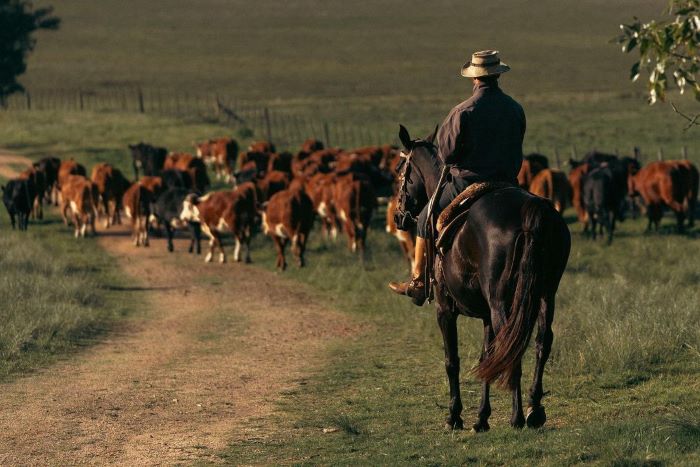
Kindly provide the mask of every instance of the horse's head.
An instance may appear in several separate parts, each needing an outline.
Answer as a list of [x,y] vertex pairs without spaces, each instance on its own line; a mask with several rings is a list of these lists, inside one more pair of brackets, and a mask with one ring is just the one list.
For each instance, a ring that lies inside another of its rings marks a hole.
[[416,218],[428,201],[429,197],[429,190],[426,186],[426,182],[430,184],[426,177],[435,178],[436,147],[433,142],[435,137],[435,132],[425,140],[412,140],[406,128],[401,124],[399,135],[403,148],[401,152],[401,160],[397,167],[397,171],[399,175],[399,183],[397,199],[397,207],[394,218],[397,228],[401,230],[408,230],[416,224]]

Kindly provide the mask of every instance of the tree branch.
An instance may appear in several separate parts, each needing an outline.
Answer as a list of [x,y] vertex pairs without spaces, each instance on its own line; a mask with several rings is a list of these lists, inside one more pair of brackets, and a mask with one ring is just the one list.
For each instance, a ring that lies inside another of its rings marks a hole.
[[685,114],[678,110],[676,106],[671,102],[670,104],[674,111],[689,122],[687,126],[684,128],[684,132],[693,126],[700,126],[700,113],[696,114],[695,116],[691,117]]

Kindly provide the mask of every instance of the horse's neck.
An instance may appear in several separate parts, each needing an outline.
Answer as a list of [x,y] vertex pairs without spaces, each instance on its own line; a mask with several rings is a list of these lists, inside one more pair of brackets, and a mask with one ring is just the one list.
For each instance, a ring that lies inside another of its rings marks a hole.
[[437,157],[427,150],[425,150],[420,153],[421,157],[417,158],[416,160],[426,191],[428,198],[430,198],[437,187],[442,169],[442,164]]

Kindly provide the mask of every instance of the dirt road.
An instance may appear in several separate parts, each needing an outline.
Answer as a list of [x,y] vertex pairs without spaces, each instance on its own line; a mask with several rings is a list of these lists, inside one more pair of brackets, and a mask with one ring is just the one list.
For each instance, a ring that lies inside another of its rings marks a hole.
[[162,240],[155,240],[149,248],[134,248],[124,228],[117,228],[97,240],[139,287],[118,293],[141,294],[146,311],[131,318],[101,343],[46,369],[0,386],[0,464],[117,464],[140,465],[169,464],[200,460],[219,461],[215,453],[237,438],[263,437],[273,428],[266,420],[275,411],[280,392],[303,383],[303,379],[324,363],[325,350],[330,343],[355,335],[359,328],[344,315],[313,303],[303,287],[275,274],[241,264],[204,264],[202,257],[189,257],[183,240],[176,243],[176,253],[168,255]]

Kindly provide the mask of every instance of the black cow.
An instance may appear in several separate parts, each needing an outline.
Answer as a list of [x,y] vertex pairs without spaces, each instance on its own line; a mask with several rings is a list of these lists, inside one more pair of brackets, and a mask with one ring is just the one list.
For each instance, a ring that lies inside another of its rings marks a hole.
[[29,216],[32,210],[36,192],[31,180],[10,180],[7,184],[1,187],[3,192],[3,200],[11,220],[13,230],[16,225],[15,215],[17,217],[17,222],[20,230],[27,230]]
[[167,233],[167,248],[170,253],[174,250],[173,239],[175,229],[182,228],[186,225],[189,225],[191,240],[189,251],[191,254],[195,249],[197,254],[201,254],[201,225],[197,222],[188,222],[181,220],[180,216],[182,211],[184,198],[193,191],[183,188],[170,188],[160,195],[156,201],[153,208],[153,213],[159,224],[164,225]]
[[33,163],[33,167],[38,171],[43,172],[45,179],[45,190],[44,194],[48,202],[58,206],[58,172],[62,161],[56,157],[47,157]]
[[187,172],[175,169],[169,169],[161,172],[160,176],[162,180],[163,189],[174,188],[193,189],[193,181],[191,175]]
[[133,164],[135,179],[139,179],[139,168],[143,169],[143,175],[150,176],[157,176],[159,172],[163,169],[164,163],[168,153],[166,148],[152,146],[150,144],[141,142],[141,143],[134,145],[129,145],[133,161]]
[[602,168],[608,168],[612,176],[612,195],[616,204],[616,214],[618,220],[624,221],[628,209],[634,206],[633,200],[628,196],[628,174],[635,173],[640,169],[640,163],[636,158],[628,157],[621,157],[596,151],[590,151],[584,158],[583,162],[588,163],[591,169]]
[[601,225],[601,235],[604,228],[608,235],[608,245],[612,242],[615,226],[620,205],[613,173],[609,167],[603,166],[594,169],[585,176],[582,183],[583,199],[590,223],[593,240],[597,238],[597,224]]

